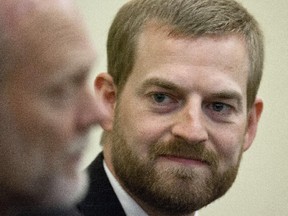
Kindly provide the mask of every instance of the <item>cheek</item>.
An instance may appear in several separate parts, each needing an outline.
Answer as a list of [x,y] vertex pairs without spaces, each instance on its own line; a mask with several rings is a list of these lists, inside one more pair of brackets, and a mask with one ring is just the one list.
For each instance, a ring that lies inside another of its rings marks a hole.
[[[31,189],[30,186],[36,187],[35,181],[37,177],[43,174],[47,166],[47,163],[43,163],[44,159],[43,151],[42,147],[35,146],[35,143],[27,142],[26,134],[24,138],[23,131],[15,130],[15,122],[11,122],[11,117],[7,122],[3,118],[0,120],[4,120],[6,128],[1,127],[5,125],[0,125],[1,132],[3,136],[3,139],[0,139],[1,144],[0,147],[0,157],[3,162],[0,166],[1,174],[0,183],[5,184],[9,188],[10,186],[15,190],[23,191]],[[31,139],[28,140],[31,141]]]
[[51,112],[47,112],[44,110],[39,109],[37,110],[32,110],[29,116],[22,112],[22,116],[18,118],[19,120],[19,131],[21,131],[23,138],[28,143],[33,144],[34,147],[38,146],[39,147],[45,149],[49,152],[57,151],[65,145],[70,141],[72,135],[71,122],[70,118],[66,117],[66,114],[61,115],[57,115],[56,113]]
[[[53,107],[48,104],[43,98],[38,95],[31,94],[30,90],[27,92],[25,91],[20,94],[12,94],[10,98],[11,98],[11,105],[10,109],[18,130],[23,138],[28,143],[33,143],[40,146],[44,144],[46,148],[52,146],[56,148],[62,143],[65,143],[71,139],[75,130],[75,118],[73,110],[73,107]],[[33,97],[30,95],[34,95]]]
[[42,131],[41,131],[43,136],[45,136],[47,141],[51,143],[56,149],[58,149],[62,148],[67,145],[75,139],[76,135],[76,131],[73,119],[67,112],[66,114],[62,113],[64,114],[60,116],[54,115],[45,116],[45,118],[43,118]]
[[230,127],[230,128],[225,130],[225,129],[215,131],[215,137],[214,135],[211,141],[212,141],[214,148],[215,148],[220,160],[220,166],[224,167],[229,166],[233,166],[237,165],[241,155],[242,155],[244,139],[244,130],[239,130],[239,128],[235,127]]
[[162,124],[158,121],[150,117],[152,116],[145,115],[145,113],[134,109],[133,111],[126,109],[122,109],[123,111],[119,113],[120,118],[118,118],[118,130],[120,130],[124,137],[127,144],[134,153],[143,156],[147,157],[150,146],[155,144],[161,137],[163,133],[163,128]]

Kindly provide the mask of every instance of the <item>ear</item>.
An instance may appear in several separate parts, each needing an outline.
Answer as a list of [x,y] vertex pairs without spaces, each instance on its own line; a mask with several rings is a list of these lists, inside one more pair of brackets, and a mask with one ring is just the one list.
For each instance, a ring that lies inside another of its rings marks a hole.
[[257,98],[254,103],[252,107],[248,113],[248,121],[246,133],[245,138],[245,142],[243,148],[244,151],[246,151],[251,145],[256,135],[259,119],[260,119],[262,111],[263,111],[263,102],[261,99]]
[[113,125],[114,113],[114,107],[116,100],[116,88],[114,84],[113,79],[108,73],[100,73],[96,78],[94,84],[96,95],[98,99],[99,103],[101,103],[103,117],[101,122],[100,123],[101,127],[105,130],[108,131],[112,130]]

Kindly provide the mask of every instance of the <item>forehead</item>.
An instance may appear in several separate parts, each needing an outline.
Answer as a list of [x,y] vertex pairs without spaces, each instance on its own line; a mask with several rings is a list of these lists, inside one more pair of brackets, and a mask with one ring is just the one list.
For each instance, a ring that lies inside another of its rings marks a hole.
[[[230,33],[220,35],[184,36],[180,34],[175,34],[173,30],[170,26],[162,25],[153,22],[147,24],[139,35],[136,50],[136,59],[148,57],[152,54],[168,57],[168,55],[172,57],[174,56],[184,58],[188,54],[191,61],[197,61],[202,59],[204,61],[209,60],[218,64],[219,64],[219,58],[226,57],[227,61],[222,62],[228,67],[234,67],[239,65],[247,67],[249,66],[248,50],[247,48],[245,39],[241,35]],[[219,55],[213,55],[211,48],[218,48]],[[229,61],[231,58],[240,59],[231,65]],[[206,55],[202,56],[197,53],[195,50],[205,52]],[[184,50],[181,55],[180,50]],[[153,58],[157,61],[158,58]],[[167,55],[164,55],[166,51]]]
[[226,85],[227,87],[234,86],[245,95],[246,91],[248,77],[249,61],[246,46],[244,39],[237,35],[205,36],[193,38],[177,37],[169,35],[169,28],[163,28],[156,26],[147,26],[139,36],[136,52],[135,62],[131,77],[134,83],[145,82],[145,80],[155,77],[160,77],[171,80],[177,84],[189,87],[198,85],[197,80],[205,81],[206,85],[215,86],[222,86]]
[[25,72],[28,77],[30,68],[37,72],[43,74],[47,71],[47,75],[53,72],[57,72],[62,70],[62,67],[86,67],[91,65],[95,59],[95,51],[88,34],[86,27],[83,22],[77,14],[68,14],[60,10],[46,10],[42,11],[36,11],[19,22],[18,27],[11,34],[11,39],[16,62],[16,70],[22,70],[29,68]]

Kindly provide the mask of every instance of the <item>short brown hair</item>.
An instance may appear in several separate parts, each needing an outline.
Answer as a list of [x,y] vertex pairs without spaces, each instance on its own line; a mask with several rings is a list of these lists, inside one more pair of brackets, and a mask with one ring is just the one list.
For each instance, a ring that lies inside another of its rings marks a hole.
[[247,106],[251,107],[255,100],[262,76],[263,67],[264,51],[263,36],[258,24],[251,14],[240,4],[233,0],[131,0],[122,7],[117,14],[110,28],[107,45],[108,65],[108,72],[113,78],[118,90],[118,94],[122,90],[133,68],[135,61],[135,56],[138,37],[148,22],[155,21],[161,25],[170,27],[172,34],[185,37],[197,37],[209,35],[237,34],[244,38],[246,42],[250,63],[250,68],[247,87]]

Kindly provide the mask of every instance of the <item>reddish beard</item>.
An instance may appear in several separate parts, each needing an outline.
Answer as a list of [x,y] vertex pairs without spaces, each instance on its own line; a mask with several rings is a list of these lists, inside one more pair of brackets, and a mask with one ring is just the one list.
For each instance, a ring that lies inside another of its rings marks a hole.
[[[149,206],[149,208],[166,215],[178,215],[191,213],[205,206],[225,194],[232,185],[236,177],[242,153],[240,155],[237,164],[228,168],[225,172],[219,172],[219,156],[214,152],[206,148],[205,143],[189,143],[182,139],[174,139],[167,142],[159,142],[147,144],[148,151],[141,154],[137,151],[137,147],[138,143],[128,143],[127,139],[124,134],[121,127],[121,119],[116,112],[115,124],[112,133],[112,144],[111,155],[116,177],[124,188],[145,210],[145,206]],[[206,166],[203,171],[190,166],[172,166],[174,167],[164,166],[159,168],[158,159],[166,155],[171,155],[200,161]]]

